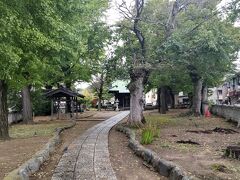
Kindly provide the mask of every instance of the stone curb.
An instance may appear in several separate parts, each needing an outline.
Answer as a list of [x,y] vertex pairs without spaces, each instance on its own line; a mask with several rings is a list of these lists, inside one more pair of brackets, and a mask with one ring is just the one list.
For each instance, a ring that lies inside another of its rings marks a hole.
[[175,164],[169,161],[163,159],[158,156],[157,153],[154,152],[149,149],[148,149],[143,146],[137,141],[135,137],[135,133],[129,128],[127,128],[121,125],[117,125],[116,128],[116,130],[121,132],[125,134],[129,138],[129,142],[128,146],[133,150],[136,155],[140,157],[145,161],[151,165],[159,174],[168,178],[171,180],[197,180],[197,178],[188,176],[185,174],[187,173],[182,170]]
[[5,180],[29,180],[29,176],[39,170],[40,166],[48,159],[50,155],[55,149],[56,145],[58,145],[61,141],[60,134],[65,130],[73,127],[76,125],[76,121],[73,121],[71,124],[62,128],[57,128],[55,133],[53,137],[49,140],[47,144],[30,159],[24,163],[18,168],[10,172],[4,179]]

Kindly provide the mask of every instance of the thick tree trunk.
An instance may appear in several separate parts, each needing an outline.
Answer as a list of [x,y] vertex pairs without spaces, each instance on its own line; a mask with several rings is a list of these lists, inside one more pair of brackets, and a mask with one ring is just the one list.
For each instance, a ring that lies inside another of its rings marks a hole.
[[193,101],[193,93],[191,91],[189,94],[188,92],[189,103],[189,107],[187,108],[192,109]]
[[169,88],[169,93],[171,104],[171,108],[174,109],[175,107],[175,97],[173,92],[171,88]]
[[160,95],[160,113],[162,114],[166,114],[167,109],[166,102],[166,87],[162,86],[161,88]]
[[202,93],[201,94],[202,90],[202,79],[197,79],[193,84],[193,100],[192,111],[195,116],[200,116],[201,114],[201,105],[202,95],[201,97]]
[[146,81],[147,75],[147,71],[143,68],[138,68],[140,69],[135,69],[131,74],[131,82],[130,82],[128,87],[130,92],[130,113],[128,121],[130,125],[138,126],[142,126],[145,122],[145,119],[143,115],[144,105],[144,93],[143,95],[144,89],[144,84]]
[[101,111],[101,104],[102,98],[99,94],[98,101],[98,111]]
[[9,138],[8,125],[8,117],[7,100],[7,92],[8,88],[7,84],[4,80],[0,80],[0,139],[1,139],[5,140]]
[[202,89],[202,110],[201,111],[204,116],[206,110],[208,106],[208,92],[207,94],[208,89],[207,86],[203,86]]
[[157,103],[158,111],[160,114],[161,108],[161,104],[160,100],[161,88],[158,88],[157,91]]
[[98,97],[98,111],[101,111],[101,105],[103,93],[103,88],[104,84],[103,77],[103,73],[101,74],[100,85]]
[[165,91],[165,96],[164,94],[165,100],[165,106],[167,112],[169,110],[168,105],[168,93],[166,88]]
[[130,91],[130,110],[129,121],[131,125],[142,125],[144,121],[143,110],[144,106],[143,93],[144,88],[143,87],[143,78],[139,78],[134,81],[131,81],[130,86],[132,87]]
[[[71,110],[71,103],[72,101],[70,97],[66,97],[66,103],[65,107],[66,111],[65,109],[66,112],[64,113],[72,113]],[[71,83],[69,82],[65,82],[66,88],[71,89]]]
[[30,90],[30,86],[27,86],[23,88],[22,91],[22,103],[23,113],[22,111],[23,118],[23,122],[27,124],[28,123],[33,123],[33,119],[32,106],[31,101]]

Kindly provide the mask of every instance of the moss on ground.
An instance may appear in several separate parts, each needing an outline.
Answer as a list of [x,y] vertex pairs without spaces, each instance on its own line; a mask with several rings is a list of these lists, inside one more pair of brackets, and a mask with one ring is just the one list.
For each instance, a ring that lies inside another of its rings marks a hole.
[[10,136],[12,138],[28,138],[36,136],[52,136],[57,128],[59,127],[63,127],[67,125],[69,123],[44,123],[40,124],[31,124],[27,125],[19,124],[11,126],[9,130]]

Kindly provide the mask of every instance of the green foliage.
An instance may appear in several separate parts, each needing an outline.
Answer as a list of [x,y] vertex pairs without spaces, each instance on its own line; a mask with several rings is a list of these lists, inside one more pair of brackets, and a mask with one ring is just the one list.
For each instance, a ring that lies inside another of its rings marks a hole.
[[[192,91],[189,66],[196,68],[196,74],[203,79],[204,83],[209,87],[219,85],[222,81],[223,77],[234,69],[233,62],[236,58],[239,47],[239,28],[234,27],[232,22],[228,18],[222,19],[216,5],[220,2],[216,0],[210,1],[192,1],[181,10],[176,16],[174,27],[171,31],[167,28],[169,15],[173,3],[166,0],[150,0],[146,3],[140,25],[141,31],[145,36],[146,54],[145,60],[147,65],[150,65],[152,72],[150,76],[147,89],[155,88],[163,85],[171,87],[173,90],[189,92]],[[113,65],[115,73],[120,77],[129,78],[129,72],[135,64],[132,64],[132,52],[136,52],[136,57],[139,58],[138,54],[139,48],[133,33],[129,32],[131,28],[131,22],[124,20],[119,25],[120,28],[116,30],[120,37],[117,37],[124,42],[115,51],[116,54]],[[238,13],[239,1],[234,1],[231,4],[232,12]],[[183,4],[188,1],[181,1]]]
[[36,89],[32,92],[31,93],[32,103],[34,115],[37,116],[50,115],[51,113],[51,103],[50,99],[47,99],[42,89]]
[[230,1],[226,6],[225,4],[224,8],[222,8],[223,13],[227,14],[228,16],[227,18],[234,23],[237,22],[239,22],[240,7],[239,4],[240,6],[240,1],[238,0],[234,0]]
[[96,0],[88,1],[81,1],[75,0],[71,1],[61,0],[24,0],[20,2],[15,0],[10,1],[2,0],[0,3],[0,22],[1,26],[0,33],[0,65],[1,63],[0,73],[1,79],[7,80],[12,86],[19,89],[26,85],[41,86],[44,84],[51,84],[62,82],[71,84],[78,80],[89,80],[91,72],[90,62],[95,62],[97,55],[93,60],[93,54],[88,52],[103,52],[103,45],[106,37],[98,34],[100,28],[102,32],[108,32],[104,26],[100,19],[102,12],[106,9],[108,5],[107,1],[101,1]]
[[8,109],[9,107],[11,111],[14,111],[21,112],[22,108],[21,92],[20,94],[20,92],[13,89],[10,89],[8,95]]
[[183,66],[187,67],[187,72],[192,73],[189,67],[194,67],[195,74],[202,78],[204,82],[210,86],[214,86],[218,85],[226,74],[232,71],[233,66],[233,62],[236,58],[236,53],[239,48],[239,29],[234,27],[233,27],[232,23],[226,20],[221,20],[214,10],[216,6],[209,4],[205,6],[200,6],[192,5],[186,10],[178,17],[178,26],[169,40],[165,45],[165,52],[166,56],[174,62],[178,67]]
[[153,135],[154,137],[153,132],[151,129],[145,129],[142,131],[141,140],[141,144],[151,144],[153,141]]
[[141,143],[144,144],[151,144],[153,142],[154,138],[158,138],[160,135],[160,131],[158,121],[154,121],[154,120],[147,119],[146,122],[145,126],[142,131],[141,134]]

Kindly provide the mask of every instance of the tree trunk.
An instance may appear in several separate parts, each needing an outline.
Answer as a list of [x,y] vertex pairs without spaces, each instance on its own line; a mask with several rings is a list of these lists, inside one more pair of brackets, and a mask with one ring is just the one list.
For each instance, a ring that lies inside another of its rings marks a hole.
[[[71,110],[71,101],[72,103],[71,97],[66,97],[65,114],[66,113],[72,113]],[[65,85],[67,89],[71,89],[71,84],[72,86],[71,82],[65,82]]]
[[168,105],[168,97],[169,95],[167,89],[165,89],[165,96],[164,94],[165,100],[165,106],[167,112],[169,110]]
[[158,111],[160,114],[161,109],[161,105],[160,98],[161,88],[158,88],[157,91],[157,101]]
[[101,111],[101,105],[103,93],[104,80],[102,79],[104,78],[103,75],[105,74],[102,73],[101,75],[100,84],[98,98],[98,111]]
[[173,92],[171,88],[169,88],[169,93],[171,104],[171,108],[174,109],[175,107],[175,97]]
[[160,100],[160,105],[161,103],[160,108],[160,113],[162,114],[166,114],[167,109],[166,104],[166,87],[164,86],[161,87]]
[[144,84],[146,81],[147,76],[147,72],[144,68],[134,69],[130,76],[131,80],[131,81],[128,86],[130,93],[130,113],[128,121],[129,124],[135,126],[141,126],[145,123],[145,119],[143,115],[144,105],[144,93],[143,95],[144,89]]
[[201,97],[202,85],[202,79],[197,79],[193,84],[193,100],[192,111],[195,116],[200,116],[201,114],[201,103],[202,97],[201,99],[202,95]]
[[101,111],[101,103],[102,99],[100,95],[98,98],[98,111]]
[[188,92],[189,103],[189,107],[187,108],[192,109],[193,103],[193,93],[191,91],[189,94]]
[[30,93],[30,86],[27,86],[23,88],[22,91],[22,101],[23,113],[22,111],[23,118],[23,122],[27,124],[28,123],[33,123],[33,117],[31,100]]
[[201,111],[204,116],[206,110],[208,106],[208,92],[207,94],[208,89],[207,86],[203,86],[202,89],[202,111]]
[[0,80],[0,139],[7,140],[5,139],[9,139],[8,124],[8,117],[7,100],[7,92],[8,88],[7,84],[4,80]]

